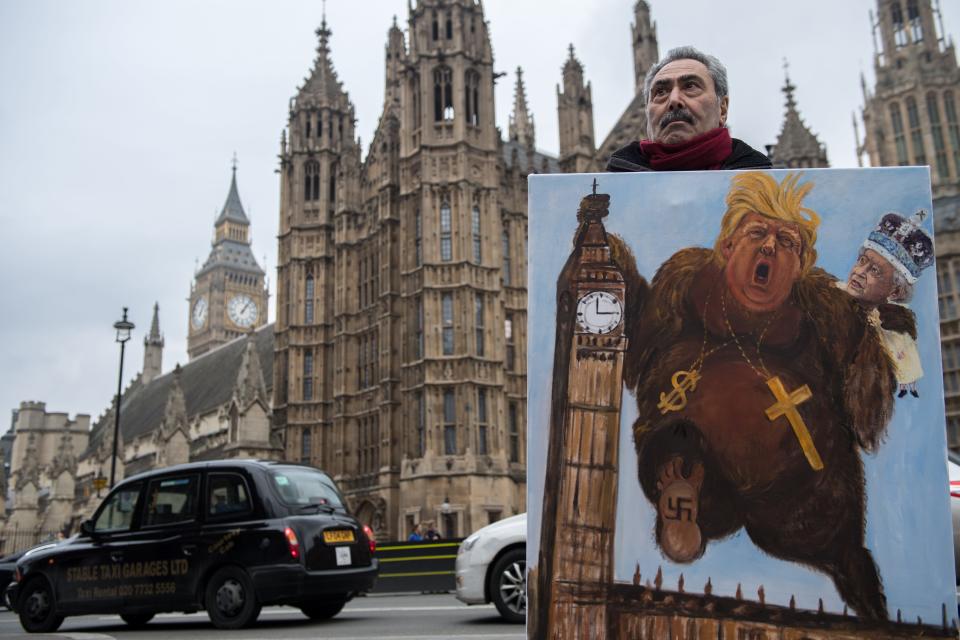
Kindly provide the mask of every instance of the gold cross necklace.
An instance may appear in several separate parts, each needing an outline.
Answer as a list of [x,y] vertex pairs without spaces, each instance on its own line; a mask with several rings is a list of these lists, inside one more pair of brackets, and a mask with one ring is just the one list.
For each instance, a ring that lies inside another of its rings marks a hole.
[[783,415],[788,420],[810,466],[816,471],[822,470],[824,466],[810,434],[797,407],[814,396],[806,383],[789,393],[778,376],[772,376],[762,361],[761,345],[764,337],[776,316],[772,316],[757,339],[757,360],[760,368],[754,365],[736,335],[729,320],[725,304],[725,291],[721,298],[721,304],[724,321],[743,358],[751,368],[766,384],[777,401],[765,410],[765,415],[772,422]]

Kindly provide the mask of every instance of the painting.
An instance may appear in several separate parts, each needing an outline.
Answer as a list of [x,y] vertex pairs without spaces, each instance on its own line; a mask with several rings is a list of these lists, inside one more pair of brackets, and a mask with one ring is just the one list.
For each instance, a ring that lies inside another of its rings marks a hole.
[[876,169],[531,176],[529,186],[529,321],[531,327],[528,359],[528,555],[531,638],[749,637],[808,638],[954,637],[957,609],[949,501],[930,183],[926,167]]

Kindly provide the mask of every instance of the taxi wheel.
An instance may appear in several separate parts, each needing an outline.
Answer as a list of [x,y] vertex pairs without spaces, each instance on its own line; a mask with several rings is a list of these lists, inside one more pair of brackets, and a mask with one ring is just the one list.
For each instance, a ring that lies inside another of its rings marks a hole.
[[19,619],[24,630],[33,633],[49,633],[57,630],[64,620],[63,616],[56,615],[54,597],[49,584],[45,579],[37,578],[26,584],[19,599]]
[[257,601],[252,582],[246,572],[237,567],[223,567],[216,572],[207,583],[205,591],[205,607],[214,626],[224,629],[239,629],[253,624],[259,615],[261,607]]
[[521,623],[526,619],[526,555],[525,549],[515,549],[503,555],[496,563],[490,575],[490,592],[493,602],[501,616],[508,622]]
[[128,626],[136,628],[144,627],[149,621],[153,619],[155,614],[151,613],[144,613],[140,614],[121,614],[121,618]]
[[342,610],[346,603],[346,599],[342,600],[326,601],[301,605],[300,608],[305,615],[312,620],[324,620],[329,619],[335,616]]

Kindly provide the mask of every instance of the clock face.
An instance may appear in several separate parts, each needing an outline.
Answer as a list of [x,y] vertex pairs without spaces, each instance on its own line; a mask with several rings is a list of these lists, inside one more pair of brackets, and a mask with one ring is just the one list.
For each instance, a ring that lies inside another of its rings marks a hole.
[[611,293],[600,291],[592,291],[580,298],[577,307],[577,320],[580,327],[588,333],[604,334],[608,333],[618,326],[622,317],[622,305],[619,299]]
[[258,309],[256,304],[250,296],[244,294],[240,294],[231,298],[228,304],[228,313],[229,317],[234,324],[240,327],[247,328],[251,327],[256,323],[258,316]]
[[191,315],[191,320],[193,328],[197,330],[201,329],[205,325],[208,311],[208,304],[205,296],[201,296],[194,304]]

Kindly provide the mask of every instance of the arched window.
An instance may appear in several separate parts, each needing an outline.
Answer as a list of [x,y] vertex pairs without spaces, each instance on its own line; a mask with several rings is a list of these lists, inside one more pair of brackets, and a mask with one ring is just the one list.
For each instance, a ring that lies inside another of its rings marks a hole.
[[452,81],[452,72],[450,68],[445,66],[439,66],[434,71],[434,93],[435,121],[452,121],[454,116]]
[[445,26],[446,34],[446,39],[452,39],[453,35],[453,29],[451,13],[447,12],[446,17],[446,22]]
[[934,144],[936,171],[941,178],[948,179],[950,174],[947,152],[943,131],[937,95],[931,91],[926,96],[926,102],[929,119],[931,123],[931,131]]
[[482,260],[482,248],[480,210],[479,206],[475,204],[472,209],[472,216],[471,223],[473,246],[473,259],[476,264],[481,264]]
[[894,32],[894,39],[897,47],[901,47],[907,45],[907,38],[902,10],[899,0],[897,0],[891,4],[891,15]]
[[444,389],[443,400],[444,414],[444,451],[445,455],[457,455],[457,450],[456,406],[455,397],[455,392],[452,388]]
[[304,353],[303,366],[303,400],[312,400],[313,384],[313,353],[311,349],[307,349]]
[[906,100],[908,119],[910,129],[913,152],[914,164],[919,165],[923,165],[927,164],[917,105],[915,99],[910,95]]
[[304,200],[308,202],[318,200],[320,196],[320,167],[318,162],[312,160],[305,163],[304,196]]
[[305,284],[305,311],[304,318],[305,324],[312,324],[314,321],[314,305],[315,285],[313,275],[308,275]]
[[475,70],[468,70],[465,74],[465,112],[468,124],[475,126],[479,126],[479,90],[480,76]]
[[484,318],[485,314],[484,310],[485,308],[483,294],[479,292],[475,294],[475,331],[476,355],[482,357],[485,353],[485,323]]
[[417,412],[417,436],[416,457],[424,457],[426,450],[426,407],[424,394],[421,390],[416,393],[418,411]]
[[422,216],[419,207],[415,210],[414,223],[415,266],[422,266]]
[[301,454],[300,458],[302,463],[309,463],[312,455],[312,433],[310,427],[306,427],[302,429],[301,440]]
[[441,205],[440,212],[440,248],[441,260],[445,262],[452,260],[452,224],[450,203],[444,201]]
[[900,107],[898,103],[894,102],[889,105],[891,121],[897,153],[897,163],[902,166],[909,164],[906,141]]
[[512,267],[511,260],[511,247],[509,230],[505,228],[502,234],[502,251],[503,257],[502,274],[503,284],[507,286],[511,286],[511,271]]
[[958,121],[957,111],[954,99],[954,95],[952,91],[948,90],[943,93],[945,111],[954,166],[954,171],[955,175],[960,175],[960,121]]
[[412,105],[411,112],[411,130],[418,130],[421,126],[421,107],[420,84],[420,78],[418,74],[413,74],[410,79],[409,84]]
[[917,0],[907,0],[907,15],[911,37],[914,42],[922,42],[923,38],[923,30]]
[[337,166],[335,161],[332,161],[329,166],[329,201],[332,207],[336,201],[336,178]]
[[305,137],[310,138],[312,133],[311,129],[312,113],[306,113],[305,116],[306,120],[305,127]]
[[432,39],[435,41],[439,39],[439,22],[437,13],[434,10],[432,13]]
[[454,351],[454,336],[453,313],[453,294],[450,292],[443,292],[441,299],[442,329],[442,351],[443,355],[453,355]]

